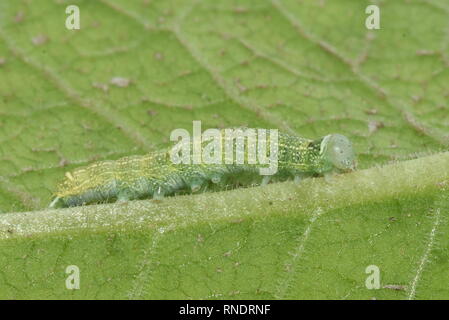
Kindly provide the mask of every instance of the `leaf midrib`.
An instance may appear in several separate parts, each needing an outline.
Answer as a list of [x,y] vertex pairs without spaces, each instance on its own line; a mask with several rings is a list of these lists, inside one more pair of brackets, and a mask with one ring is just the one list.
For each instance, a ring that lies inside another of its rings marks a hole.
[[213,193],[166,198],[160,203],[152,200],[134,201],[126,203],[85,206],[66,209],[48,210],[29,212],[8,213],[0,215],[0,239],[4,239],[56,234],[69,232],[132,229],[151,229],[170,230],[200,223],[225,221],[230,222],[250,216],[285,214],[310,214],[318,210],[331,210],[358,204],[380,201],[387,199],[444,191],[448,187],[449,173],[447,169],[449,162],[449,151],[425,157],[393,164],[378,168],[372,168],[334,177],[329,183],[322,178],[305,180],[298,185],[292,182],[278,183],[265,186]]

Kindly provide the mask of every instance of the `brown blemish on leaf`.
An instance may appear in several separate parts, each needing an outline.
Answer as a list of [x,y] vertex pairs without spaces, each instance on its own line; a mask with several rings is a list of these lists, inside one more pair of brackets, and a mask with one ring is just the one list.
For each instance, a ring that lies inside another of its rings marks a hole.
[[110,80],[110,84],[119,87],[124,88],[129,86],[132,82],[133,81],[127,78],[121,77],[114,77]]
[[403,285],[396,285],[393,284],[389,285],[385,285],[381,288],[387,289],[399,291],[403,291],[406,290],[407,287]]
[[158,52],[157,51],[154,55],[154,58],[157,60],[164,60],[164,55],[162,53]]
[[365,110],[365,113],[369,115],[376,115],[378,114],[378,110],[373,108],[371,109]]
[[97,21],[94,21],[89,25],[93,28],[97,28],[101,26],[101,22]]
[[375,132],[381,128],[383,128],[385,126],[383,122],[379,121],[373,121],[375,120],[368,122],[368,126],[369,134],[371,134]]
[[109,88],[109,86],[107,84],[98,82],[93,82],[92,85],[92,87],[103,90],[104,92],[108,92]]
[[36,46],[39,46],[44,44],[48,42],[49,40],[48,36],[44,35],[45,34],[41,34],[36,36],[31,39],[32,43]]
[[424,56],[435,55],[436,53],[436,52],[431,50],[427,50],[423,49],[424,50],[418,50],[416,51],[416,55],[420,56]]
[[19,23],[23,21],[25,15],[23,11],[19,11],[19,13],[18,11],[14,18],[14,22]]
[[248,11],[248,9],[243,7],[235,7],[233,11],[238,14],[247,13]]

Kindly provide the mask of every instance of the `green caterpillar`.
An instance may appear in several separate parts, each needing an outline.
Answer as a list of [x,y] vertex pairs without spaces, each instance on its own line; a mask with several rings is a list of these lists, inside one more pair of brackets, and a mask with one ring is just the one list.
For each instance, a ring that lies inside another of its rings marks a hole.
[[[50,205],[51,208],[79,206],[81,205],[151,198],[160,200],[166,196],[212,191],[218,191],[241,187],[262,185],[272,181],[284,181],[290,179],[300,180],[304,178],[344,172],[355,170],[355,157],[351,143],[345,136],[338,134],[331,134],[315,140],[311,140],[286,134],[279,133],[276,145],[277,149],[278,169],[274,175],[261,177],[256,164],[239,164],[235,161],[227,164],[176,164],[171,161],[170,150],[166,150],[150,153],[146,155],[126,157],[115,161],[100,161],[65,174],[66,178],[59,186]],[[236,141],[231,142],[236,145]]]

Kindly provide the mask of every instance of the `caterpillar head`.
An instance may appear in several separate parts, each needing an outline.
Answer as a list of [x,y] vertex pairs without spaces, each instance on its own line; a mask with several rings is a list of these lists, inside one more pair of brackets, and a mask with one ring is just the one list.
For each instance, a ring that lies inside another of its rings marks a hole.
[[348,138],[340,134],[331,134],[324,137],[321,143],[320,148],[320,154],[322,158],[331,163],[337,169],[344,172],[351,171],[355,170],[356,165],[355,156],[352,145]]

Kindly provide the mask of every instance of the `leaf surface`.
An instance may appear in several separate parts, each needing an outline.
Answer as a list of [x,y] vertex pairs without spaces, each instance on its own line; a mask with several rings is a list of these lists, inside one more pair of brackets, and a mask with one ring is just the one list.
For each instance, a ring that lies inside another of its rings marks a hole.
[[[381,2],[381,30],[366,30],[365,25],[367,1],[295,1],[285,0],[205,1],[190,0],[128,1],[123,0],[35,2],[6,0],[0,3],[0,214],[0,298],[295,298],[366,299],[447,298],[448,246],[448,179],[449,111],[447,107],[449,66],[447,25],[449,8],[445,1]],[[201,120],[204,128],[239,126],[274,128],[313,139],[334,132],[345,134],[354,142],[361,171],[327,184],[319,178],[299,186],[289,183],[257,188],[164,200],[160,205],[149,201],[124,205],[94,206],[50,212],[44,210],[64,172],[93,161],[149,152],[168,145],[170,132],[176,128],[191,128],[193,120]],[[65,7],[71,3],[80,6],[82,29],[75,31],[65,29]],[[366,266],[377,265],[381,273],[381,290],[368,290],[365,286]],[[78,265],[81,273],[81,290],[66,290],[66,266]]]

